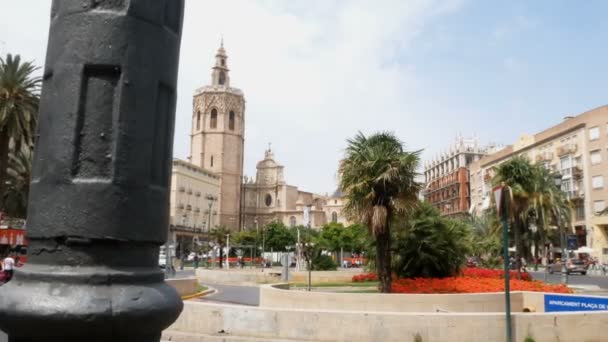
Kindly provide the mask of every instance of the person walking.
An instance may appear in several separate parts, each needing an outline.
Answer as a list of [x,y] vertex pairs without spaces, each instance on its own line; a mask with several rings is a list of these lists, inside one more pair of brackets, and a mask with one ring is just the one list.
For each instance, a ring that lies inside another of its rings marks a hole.
[[15,262],[14,257],[13,259],[11,255],[8,255],[3,261],[2,266],[3,272],[5,276],[4,279],[5,283],[6,282],[10,281],[12,279],[14,270]]
[[199,257],[198,253],[195,253],[193,260],[194,262],[194,269],[197,269],[199,264]]

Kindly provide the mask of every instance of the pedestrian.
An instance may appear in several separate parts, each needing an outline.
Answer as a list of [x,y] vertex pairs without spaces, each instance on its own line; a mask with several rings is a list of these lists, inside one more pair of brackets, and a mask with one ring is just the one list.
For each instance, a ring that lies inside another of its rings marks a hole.
[[11,255],[8,255],[3,261],[3,265],[2,267],[4,275],[5,275],[4,280],[6,282],[10,281],[12,279],[14,270],[15,262],[14,257],[13,259]]
[[193,259],[194,263],[194,269],[197,269],[199,264],[199,256],[196,252]]

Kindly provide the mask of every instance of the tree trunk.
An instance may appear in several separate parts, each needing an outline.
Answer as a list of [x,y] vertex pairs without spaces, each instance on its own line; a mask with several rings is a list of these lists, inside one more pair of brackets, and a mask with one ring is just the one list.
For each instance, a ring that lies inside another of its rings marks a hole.
[[4,211],[4,195],[6,191],[7,172],[8,164],[9,142],[9,136],[5,129],[0,132],[0,211]]
[[387,226],[384,232],[376,235],[376,268],[378,273],[378,277],[380,282],[380,293],[390,293],[392,280],[391,275],[391,248],[390,228]]

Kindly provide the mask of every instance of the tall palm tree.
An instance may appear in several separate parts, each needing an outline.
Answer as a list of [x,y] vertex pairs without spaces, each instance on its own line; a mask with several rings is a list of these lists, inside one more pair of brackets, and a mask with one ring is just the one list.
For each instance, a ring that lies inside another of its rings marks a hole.
[[27,203],[29,190],[31,169],[32,157],[33,151],[31,147],[27,145],[22,145],[18,151],[12,150],[9,155],[8,162],[6,190],[4,194],[5,211],[8,216],[20,218],[25,218],[27,211]]
[[14,144],[16,152],[20,150],[22,144],[33,144],[37,121],[37,114],[39,99],[39,91],[41,78],[32,75],[38,68],[34,66],[32,62],[22,62],[19,55],[13,56],[9,53],[5,59],[0,58],[0,210],[4,209],[4,194],[6,190],[6,182],[9,152],[9,144]]
[[503,182],[511,188],[512,194],[512,200],[510,207],[513,235],[517,253],[522,257],[529,258],[529,250],[526,246],[523,236],[527,229],[527,221],[528,209],[530,197],[534,187],[535,175],[534,167],[526,157],[521,156],[517,156],[501,164],[495,168],[496,175],[491,182],[497,185]]
[[380,292],[389,293],[391,289],[391,224],[398,213],[402,213],[416,203],[420,185],[415,180],[416,172],[419,162],[419,151],[413,152],[405,151],[402,143],[391,133],[384,132],[374,134],[368,137],[360,132],[353,138],[348,140],[345,157],[340,163],[339,169],[341,189],[346,199],[345,211],[350,218],[366,225],[375,239],[376,247],[376,267],[380,282]]

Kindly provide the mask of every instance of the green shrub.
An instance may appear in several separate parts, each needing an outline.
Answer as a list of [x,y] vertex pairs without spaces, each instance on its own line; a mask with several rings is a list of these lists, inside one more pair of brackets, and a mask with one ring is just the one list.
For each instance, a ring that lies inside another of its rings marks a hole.
[[471,236],[469,227],[461,221],[451,219],[440,216],[438,211],[428,203],[421,203],[409,216],[405,222],[403,228],[399,231],[396,244],[395,266],[394,271],[401,277],[445,277],[457,275],[465,263],[470,247]]
[[331,257],[326,255],[317,255],[312,261],[312,270],[319,271],[336,270],[337,268],[337,264],[333,261]]

